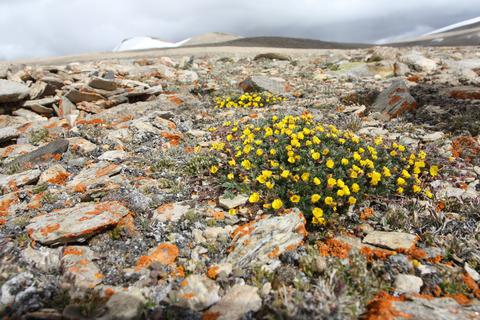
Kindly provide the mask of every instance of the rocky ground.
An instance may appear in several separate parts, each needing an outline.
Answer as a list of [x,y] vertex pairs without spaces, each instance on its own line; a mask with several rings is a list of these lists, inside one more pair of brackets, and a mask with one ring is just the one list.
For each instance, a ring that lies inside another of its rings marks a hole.
[[[480,136],[480,55],[475,48],[458,48],[323,50],[271,55],[266,48],[261,56],[212,53],[194,56],[108,59],[58,65],[20,64],[0,65],[0,314],[5,319],[367,319],[480,319]],[[214,159],[208,145],[212,139],[210,129],[228,121],[267,117],[278,114],[312,113],[315,120],[351,130],[361,137],[377,137],[425,151],[441,170],[431,183],[433,200],[398,197],[372,199],[353,205],[349,213],[324,226],[312,226],[296,208],[279,216],[257,211],[243,194],[228,194],[209,171]],[[240,94],[242,90],[260,89],[284,96],[287,100],[264,109],[214,109],[216,96]]]

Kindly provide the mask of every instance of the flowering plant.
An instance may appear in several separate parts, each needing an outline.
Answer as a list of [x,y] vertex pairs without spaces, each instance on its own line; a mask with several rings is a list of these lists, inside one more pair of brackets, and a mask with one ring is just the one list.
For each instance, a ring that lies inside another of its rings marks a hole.
[[281,96],[274,95],[269,92],[264,92],[260,93],[245,93],[241,95],[232,97],[231,96],[221,97],[217,97],[215,100],[215,108],[258,108],[265,107],[279,103],[286,100],[286,98]]

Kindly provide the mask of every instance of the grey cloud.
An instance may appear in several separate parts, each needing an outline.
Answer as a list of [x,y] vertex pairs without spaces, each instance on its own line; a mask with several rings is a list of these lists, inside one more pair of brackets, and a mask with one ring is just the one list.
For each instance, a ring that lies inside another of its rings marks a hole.
[[462,20],[480,15],[480,4],[475,4],[476,0],[421,0],[390,1],[382,0],[246,0],[239,1],[213,0],[176,0],[172,1],[134,0],[0,0],[0,59],[10,59],[70,54],[95,51],[109,51],[123,39],[134,36],[149,35],[169,41],[177,41],[196,34],[213,31],[229,32],[247,36],[264,35],[292,36],[333,41],[366,42],[408,34],[414,35]]

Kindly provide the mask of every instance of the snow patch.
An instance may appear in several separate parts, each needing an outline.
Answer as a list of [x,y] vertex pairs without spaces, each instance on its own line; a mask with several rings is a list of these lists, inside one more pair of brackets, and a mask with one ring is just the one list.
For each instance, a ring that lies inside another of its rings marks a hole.
[[434,34],[445,32],[450,30],[465,26],[479,22],[480,22],[480,17],[475,17],[477,18],[474,18],[463,21],[444,27],[430,32],[425,34],[425,35],[429,35]]
[[155,49],[164,48],[173,48],[178,47],[182,45],[190,40],[190,38],[177,42],[168,42],[146,36],[140,36],[124,40],[112,50],[115,52],[127,51],[136,50]]

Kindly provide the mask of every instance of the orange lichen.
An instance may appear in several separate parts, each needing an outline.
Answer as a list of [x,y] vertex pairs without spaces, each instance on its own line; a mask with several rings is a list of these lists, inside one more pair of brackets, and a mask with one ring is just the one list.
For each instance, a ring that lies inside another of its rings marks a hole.
[[234,238],[238,237],[242,237],[249,234],[253,231],[254,228],[253,223],[254,225],[254,221],[252,221],[245,224],[239,226],[232,232],[231,237]]
[[370,301],[366,307],[367,311],[360,317],[363,320],[393,320],[398,317],[407,318],[407,319],[412,317],[412,315],[396,310],[392,307],[392,302],[406,300],[402,297],[395,297],[383,291],[381,291]]
[[132,235],[136,235],[138,233],[137,229],[135,225],[134,219],[132,214],[129,214],[124,217],[118,222],[117,226],[127,231],[128,234],[134,236]]
[[277,245],[272,251],[267,254],[268,257],[272,259],[278,257],[280,253],[280,249]]
[[83,254],[83,250],[75,247],[66,247],[63,251],[63,255],[81,255]]
[[360,217],[361,220],[366,220],[374,216],[374,210],[372,208],[368,207],[369,208],[366,208],[361,212]]
[[118,166],[114,164],[111,164],[107,166],[99,169],[97,170],[95,175],[96,175],[97,178],[100,177],[108,175],[112,173]]
[[165,265],[173,264],[178,256],[179,255],[179,251],[178,247],[173,244],[169,243],[160,243],[157,247],[149,256],[141,256],[138,261],[135,269],[138,271],[149,266],[153,262],[158,262]]
[[53,177],[47,180],[47,182],[49,182],[53,184],[59,185],[63,185],[68,178],[69,176],[70,175],[66,172],[60,172]]
[[215,312],[207,311],[203,314],[202,319],[203,320],[217,320],[220,316],[221,314],[219,312]]
[[75,185],[74,190],[74,192],[82,193],[86,192],[87,187],[86,186],[86,185],[82,183],[78,183],[80,184]]
[[465,284],[472,292],[474,296],[478,299],[480,299],[480,288],[478,284],[476,282],[469,274],[465,273],[464,275],[463,273],[463,280]]
[[172,146],[176,146],[179,145],[181,139],[180,135],[176,134],[174,134],[167,132],[162,132],[161,135],[163,137],[169,141],[169,142]]
[[48,234],[57,230],[60,229],[60,224],[56,223],[54,224],[48,225],[42,228],[40,228],[40,232],[43,236],[47,236]]
[[368,261],[378,260],[385,260],[390,256],[395,254],[395,252],[381,249],[376,249],[365,246],[364,246],[360,249],[360,253],[366,257]]
[[220,270],[221,269],[217,266],[213,266],[209,268],[207,272],[207,276],[212,279],[216,279],[217,276]]
[[457,294],[447,294],[444,296],[449,297],[455,300],[456,300],[457,303],[461,305],[467,305],[471,303],[471,299],[470,299],[466,296],[465,295],[460,293],[455,293]]
[[94,125],[101,124],[105,123],[105,120],[98,118],[92,118],[94,119],[87,120],[81,119],[83,120],[77,120],[76,123],[78,125]]
[[341,241],[334,239],[328,239],[322,242],[318,240],[317,245],[320,255],[323,256],[332,256],[337,257],[343,259],[348,257],[351,249],[350,245]]
[[452,141],[451,147],[451,151],[453,156],[463,158],[469,164],[472,160],[480,155],[480,144],[476,140],[476,139],[470,136],[460,136]]

